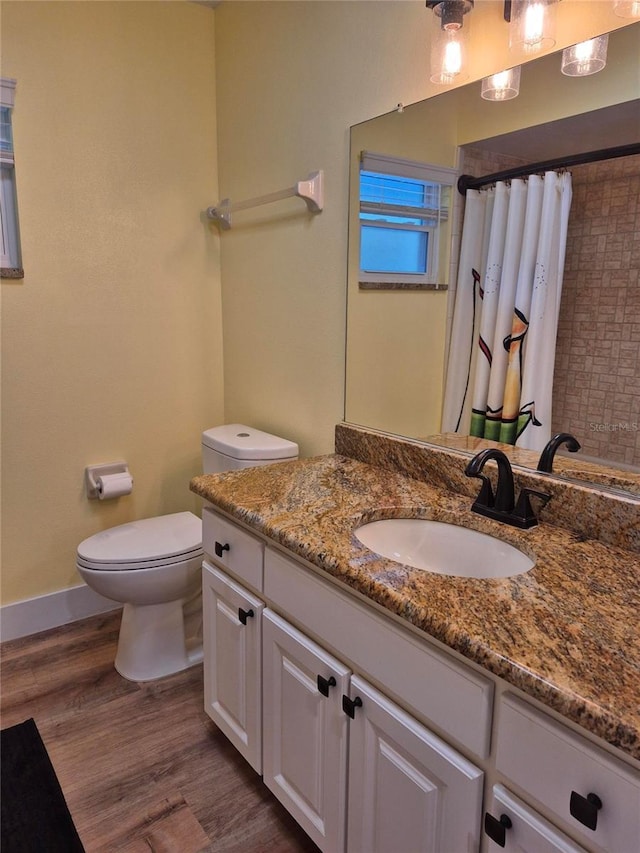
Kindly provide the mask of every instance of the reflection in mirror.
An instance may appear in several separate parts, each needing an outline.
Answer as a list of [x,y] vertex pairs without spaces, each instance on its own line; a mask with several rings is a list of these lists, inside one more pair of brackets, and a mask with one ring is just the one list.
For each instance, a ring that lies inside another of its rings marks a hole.
[[360,254],[359,289],[437,289],[446,285],[450,243],[451,202],[458,173],[453,169],[438,168],[422,163],[361,151],[359,160]]
[[[449,291],[365,292],[358,287],[357,177],[359,152],[367,150],[451,168],[480,177],[507,167],[640,142],[640,108],[637,61],[640,42],[640,22],[610,34],[608,67],[593,77],[571,78],[559,74],[560,55],[553,54],[523,65],[520,97],[504,103],[482,101],[478,81],[351,128],[351,178],[345,421],[432,443],[442,432],[441,414],[448,340],[453,304],[463,199],[456,191],[451,213],[452,240]],[[574,186],[556,350],[552,431],[574,433],[583,447],[579,454],[557,455],[554,474],[640,493],[640,239],[636,204],[640,193],[640,154],[571,168]],[[515,448],[508,449],[515,462],[535,469],[537,459],[519,462]],[[445,443],[470,441],[467,435],[437,438]]]

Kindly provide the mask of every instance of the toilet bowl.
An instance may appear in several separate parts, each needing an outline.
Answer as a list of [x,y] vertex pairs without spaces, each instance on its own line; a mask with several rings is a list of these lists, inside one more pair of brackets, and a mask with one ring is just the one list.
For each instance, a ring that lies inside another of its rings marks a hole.
[[[200,662],[202,658],[201,573],[203,556],[201,520],[191,512],[181,512],[135,521],[102,531],[82,541],[77,550],[77,569],[86,584],[101,595],[124,604],[115,663],[116,670],[125,678],[135,681],[149,681],[181,671]],[[232,424],[213,428],[202,433],[203,473],[214,473],[298,458],[297,444],[240,424]]]
[[190,638],[186,635],[183,610],[184,605],[198,594],[201,580],[202,548],[202,528],[200,519],[189,511],[139,520],[100,532],[80,543],[77,555],[77,568],[84,581],[101,595],[124,604],[115,667],[127,679],[138,681],[151,680],[187,668],[202,659],[202,648],[196,637]]

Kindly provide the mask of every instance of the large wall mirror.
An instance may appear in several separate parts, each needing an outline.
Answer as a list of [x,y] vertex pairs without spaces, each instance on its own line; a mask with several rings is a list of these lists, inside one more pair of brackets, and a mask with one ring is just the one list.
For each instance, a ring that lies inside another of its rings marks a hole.
[[[363,286],[360,270],[360,165],[364,151],[484,176],[516,164],[527,164],[640,142],[640,22],[610,33],[607,66],[600,73],[576,79],[560,74],[560,51],[523,65],[519,97],[505,102],[482,101],[478,81],[351,127],[351,157],[345,422],[426,442],[448,444],[452,439],[442,436],[441,419],[448,328],[453,307],[459,228],[465,200],[455,190],[448,211],[450,229],[441,279],[431,287]],[[552,432],[573,432],[582,444],[582,453],[571,455],[571,466],[558,465],[558,473],[640,494],[640,153],[571,168],[574,187],[556,353]],[[598,204],[598,213],[586,227],[580,214]],[[529,466],[531,459],[514,449],[512,460]],[[456,446],[473,453],[478,444],[462,439]],[[615,470],[600,478],[599,464]]]

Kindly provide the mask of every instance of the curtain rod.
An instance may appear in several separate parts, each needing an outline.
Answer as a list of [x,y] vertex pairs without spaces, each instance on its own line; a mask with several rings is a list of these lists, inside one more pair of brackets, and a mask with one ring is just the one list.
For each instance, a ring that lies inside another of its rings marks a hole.
[[470,175],[460,175],[457,185],[458,191],[465,196],[468,189],[478,189],[498,181],[520,177],[539,172],[628,156],[640,153],[640,143],[631,143],[631,144],[588,152],[513,168],[477,178]]

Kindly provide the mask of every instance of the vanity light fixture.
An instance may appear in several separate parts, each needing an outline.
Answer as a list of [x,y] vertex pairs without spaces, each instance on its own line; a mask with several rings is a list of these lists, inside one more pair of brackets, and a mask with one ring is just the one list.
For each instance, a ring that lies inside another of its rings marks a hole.
[[482,80],[481,91],[481,97],[486,100],[491,101],[504,101],[517,97],[519,93],[521,67],[517,66],[510,69],[496,73]]
[[625,18],[635,18],[640,17],[640,0],[617,0],[614,4],[614,12],[617,16]]
[[606,64],[608,40],[608,33],[577,44],[563,50],[561,67],[562,73],[568,76],[587,76],[602,70]]
[[474,6],[474,0],[426,0],[426,6],[431,9],[439,20],[433,30],[431,42],[431,82],[442,84],[460,83],[467,79],[466,57],[469,28],[465,18]]
[[556,13],[558,0],[506,0],[504,10],[504,17],[509,23],[509,50],[523,50],[528,53],[533,53],[541,50],[551,48],[555,43],[555,35]]

